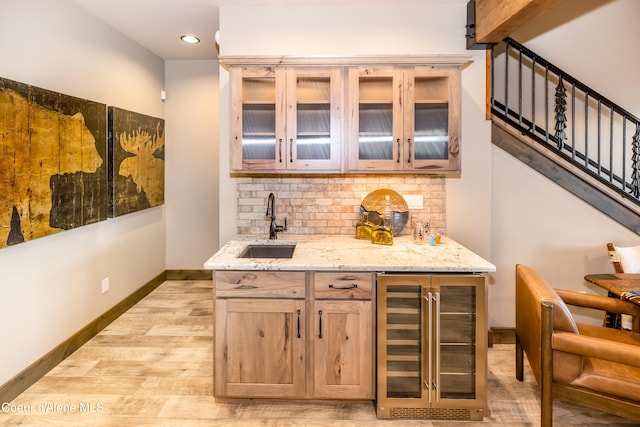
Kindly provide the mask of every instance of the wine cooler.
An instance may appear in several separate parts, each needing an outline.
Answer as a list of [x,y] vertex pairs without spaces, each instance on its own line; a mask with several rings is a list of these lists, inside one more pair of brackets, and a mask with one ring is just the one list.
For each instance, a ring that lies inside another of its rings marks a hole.
[[435,275],[401,274],[379,274],[377,281],[378,302],[377,387],[377,414],[379,418],[400,418],[458,420],[482,420],[486,406],[487,338],[485,279],[484,275],[468,274],[439,274]]

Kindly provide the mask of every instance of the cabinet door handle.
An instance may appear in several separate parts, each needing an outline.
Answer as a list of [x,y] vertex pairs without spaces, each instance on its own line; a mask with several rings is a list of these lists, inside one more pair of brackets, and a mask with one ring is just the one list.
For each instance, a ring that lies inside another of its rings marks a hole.
[[[434,342],[433,341],[433,332],[434,327],[433,322],[433,305],[432,300],[433,296],[432,292],[428,292],[428,348],[428,381],[435,389],[435,385],[433,369],[433,350],[432,346]],[[432,394],[433,394],[430,390],[429,395],[429,402],[432,403],[433,398]],[[440,345],[437,342],[436,345]]]
[[[431,323],[428,316],[431,316],[430,301],[430,293],[427,295],[422,295],[423,303],[421,305],[422,321],[427,324],[422,333],[421,340],[422,340],[421,351],[421,359],[427,370],[431,363],[431,359],[429,355],[430,350],[430,346],[429,342],[430,338],[430,331]],[[429,397],[429,402],[431,402],[431,384],[430,371],[426,373],[426,379],[423,380],[423,385]]]
[[319,334],[318,338],[322,339],[322,312],[323,314],[322,310],[319,310],[318,315],[319,313]]
[[278,149],[279,155],[279,162],[282,163],[282,138],[280,138],[279,141],[279,145]]
[[353,283],[349,285],[345,284],[346,285],[338,284],[339,285],[329,284],[328,286],[329,288],[338,289],[354,289],[358,287],[359,286],[355,283]]
[[408,138],[407,143],[408,141],[408,151],[407,162],[410,163],[411,163],[411,138]]
[[299,308],[297,311],[297,338],[301,338],[301,311]]
[[290,138],[289,149],[290,147],[290,161],[292,164],[293,160],[293,145],[294,141],[293,138]]
[[435,313],[435,344],[436,348],[435,363],[435,368],[436,372],[433,380],[434,384],[433,386],[436,393],[436,402],[440,402],[440,392],[437,387],[437,385],[440,379],[440,369],[441,357],[440,350],[441,346],[440,341],[440,292],[436,292],[434,297]]
[[401,155],[401,149],[400,138],[398,138],[397,141],[397,163],[400,163]]

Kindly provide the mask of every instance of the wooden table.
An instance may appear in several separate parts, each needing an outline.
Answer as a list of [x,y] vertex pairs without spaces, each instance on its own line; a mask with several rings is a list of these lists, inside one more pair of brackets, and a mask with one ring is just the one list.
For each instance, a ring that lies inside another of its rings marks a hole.
[[[612,274],[589,274],[584,276],[585,280],[608,291],[608,296],[618,298],[625,292],[640,290],[640,274],[630,273],[614,273]],[[605,326],[614,328],[621,329],[621,315],[607,312],[605,316]],[[634,316],[632,329],[635,331],[640,331],[640,319]],[[640,306],[640,299],[635,298],[629,301],[631,301]]]
[[[640,290],[640,274],[628,273],[616,273],[612,274],[589,274],[584,276],[585,280],[596,285],[597,286],[607,290],[610,293],[618,297],[624,292],[636,290]],[[640,301],[635,301],[636,303],[640,305]]]

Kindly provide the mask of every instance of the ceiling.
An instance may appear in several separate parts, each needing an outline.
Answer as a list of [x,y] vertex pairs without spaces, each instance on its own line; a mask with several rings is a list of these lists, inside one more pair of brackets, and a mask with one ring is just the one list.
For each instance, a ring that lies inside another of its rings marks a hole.
[[[214,36],[219,27],[219,7],[224,6],[254,6],[332,4],[350,5],[367,4],[421,4],[440,0],[264,0],[96,0],[71,0],[99,19],[160,57],[167,60],[217,59],[214,41]],[[188,45],[178,38],[187,33],[197,35],[202,41],[196,45]]]

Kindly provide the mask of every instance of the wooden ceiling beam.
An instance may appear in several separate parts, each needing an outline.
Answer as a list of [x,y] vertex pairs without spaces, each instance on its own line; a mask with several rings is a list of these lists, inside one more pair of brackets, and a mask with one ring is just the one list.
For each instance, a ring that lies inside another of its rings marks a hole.
[[518,28],[533,18],[539,15],[559,2],[561,0],[476,0],[475,15],[475,19],[476,41],[480,43],[498,43],[511,34]]

